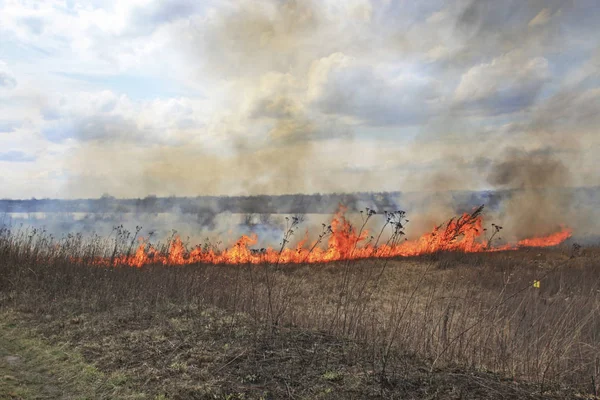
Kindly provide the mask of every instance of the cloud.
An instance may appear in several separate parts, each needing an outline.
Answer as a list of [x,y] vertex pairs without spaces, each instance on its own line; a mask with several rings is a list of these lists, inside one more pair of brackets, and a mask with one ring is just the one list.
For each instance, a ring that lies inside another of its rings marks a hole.
[[66,139],[73,138],[83,142],[88,141],[109,141],[114,140],[129,141],[133,141],[142,134],[134,122],[117,115],[96,115],[94,116],[84,116],[73,119],[69,119],[53,124],[43,131],[43,135],[49,140],[55,142],[60,142]]
[[454,98],[458,105],[470,110],[481,111],[494,115],[519,111],[532,105],[543,87],[550,77],[550,72],[547,59],[541,57],[529,59],[525,57],[517,51],[513,51],[496,58],[488,63],[483,63],[472,67],[461,76],[459,84],[455,91]]
[[[63,192],[84,197],[108,192],[114,195],[236,193],[380,189],[475,188],[490,185],[487,169],[500,162],[496,154],[511,145],[527,154],[549,146],[569,169],[576,158],[583,158],[581,182],[595,182],[591,149],[597,148],[599,68],[598,14],[591,11],[595,2],[459,0],[452,2],[241,0],[192,1],[136,0],[124,2],[91,2],[85,7],[54,2],[4,2],[0,7],[0,46],[4,49],[0,75],[0,130],[17,133],[0,136],[0,147],[25,149],[39,158],[26,165],[43,170],[55,165],[62,180],[38,177],[69,188]],[[573,143],[580,143],[588,152],[576,149]]]
[[435,109],[435,101],[439,98],[434,80],[409,74],[386,75],[377,71],[373,65],[360,65],[355,59],[348,57],[341,53],[336,53],[312,63],[309,80],[309,95],[313,104],[326,114],[339,114],[354,117],[368,124],[377,126],[386,125],[409,125],[424,121]]
[[8,133],[12,132],[16,129],[22,125],[22,123],[18,121],[0,121],[0,133]]
[[128,25],[131,32],[138,35],[150,33],[162,25],[189,18],[207,7],[200,2],[191,0],[157,0],[159,1],[148,2],[142,5],[136,5],[130,10]]
[[528,26],[532,27],[533,26],[546,24],[550,19],[551,17],[551,13],[549,9],[547,8],[543,8],[534,18],[529,21]]
[[[344,126],[330,113],[324,113],[309,100],[310,84],[310,68],[314,61],[333,53],[340,40],[351,41],[350,37],[341,39],[343,35],[350,32],[343,24],[356,23],[359,27],[370,22],[371,12],[368,2],[357,1],[342,5],[313,2],[263,0],[259,1],[242,1],[216,7],[206,18],[195,18],[179,32],[193,63],[198,65],[198,74],[215,78],[226,82],[223,107],[234,117],[227,118],[230,125],[228,132],[236,143],[244,143],[243,148],[260,143],[264,146],[281,146],[287,143],[321,139],[348,135],[349,128]],[[240,125],[244,127],[244,131],[239,130]]]
[[0,162],[32,162],[36,160],[36,157],[17,150],[11,150],[6,152],[0,152]]
[[535,110],[530,124],[528,128],[539,132],[554,133],[563,133],[567,135],[578,136],[583,133],[597,133],[598,126],[600,126],[600,116],[598,112],[600,108],[600,87],[590,88],[570,88],[566,87],[554,94],[538,106]]
[[41,35],[43,31],[44,27],[44,21],[42,18],[33,16],[27,16],[29,17],[24,17],[20,19],[20,22],[24,25],[25,25],[29,32],[35,35]]
[[182,140],[190,141],[190,136],[204,129],[206,122],[199,102],[184,98],[163,100],[135,101],[124,95],[118,96],[109,90],[99,92],[82,92],[67,96],[60,96],[49,101],[41,111],[44,121],[41,128],[42,135],[52,142],[59,143],[71,138],[79,142],[95,141],[100,142],[112,141],[145,146],[159,143],[165,145],[178,143]]
[[8,89],[12,89],[16,87],[17,83],[16,79],[11,75],[7,72],[3,71],[0,71],[0,87],[3,87]]

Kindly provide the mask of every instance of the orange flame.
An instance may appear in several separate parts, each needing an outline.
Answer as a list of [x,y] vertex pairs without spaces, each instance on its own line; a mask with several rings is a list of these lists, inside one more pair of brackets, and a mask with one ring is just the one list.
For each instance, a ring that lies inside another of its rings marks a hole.
[[[357,232],[344,215],[345,209],[341,207],[332,219],[325,249],[320,241],[314,242],[307,246],[308,240],[307,236],[293,248],[274,249],[270,248],[258,250],[249,248],[258,242],[257,235],[241,236],[233,247],[220,251],[215,249],[198,246],[189,251],[178,236],[170,244],[167,252],[161,252],[142,240],[134,255],[122,255],[115,257],[112,261],[113,265],[127,265],[137,267],[153,264],[174,265],[182,265],[203,263],[216,264],[247,264],[270,263],[286,264],[295,263],[320,263],[343,260],[356,259],[402,257],[429,254],[441,251],[478,252],[514,250],[524,247],[545,247],[558,245],[571,236],[571,230],[567,228],[547,236],[524,239],[514,244],[496,247],[482,239],[483,231],[483,218],[480,214],[482,206],[471,214],[466,213],[461,216],[435,228],[430,232],[415,240],[400,240],[404,234],[400,229],[396,230],[397,234],[385,243],[379,244],[366,239],[370,237],[368,231]],[[112,260],[100,258],[95,262],[100,265],[110,265]],[[397,221],[396,228],[403,228],[402,221]]]

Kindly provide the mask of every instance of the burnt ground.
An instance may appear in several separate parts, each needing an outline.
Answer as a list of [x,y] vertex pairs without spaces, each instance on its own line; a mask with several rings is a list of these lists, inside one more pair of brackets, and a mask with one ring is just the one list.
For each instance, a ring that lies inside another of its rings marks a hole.
[[377,369],[360,344],[316,332],[287,328],[266,332],[255,329],[245,315],[235,315],[214,309],[172,306],[154,310],[132,312],[131,308],[123,307],[102,313],[72,315],[60,314],[39,316],[11,312],[1,315],[0,334],[0,370],[3,381],[0,398],[19,399],[40,398],[171,399],[345,399],[377,398],[394,399],[509,399],[575,398],[575,393],[565,389],[540,392],[540,386],[503,378],[499,375],[473,369],[447,367],[430,371],[427,364],[407,354],[395,354],[394,367],[384,379],[373,371]]

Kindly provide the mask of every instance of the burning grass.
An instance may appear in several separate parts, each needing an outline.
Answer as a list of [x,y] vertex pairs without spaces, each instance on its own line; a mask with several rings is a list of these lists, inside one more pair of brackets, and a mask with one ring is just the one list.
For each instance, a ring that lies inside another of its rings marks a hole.
[[[378,232],[370,233],[368,224],[377,212],[368,208],[361,212],[362,224],[357,230],[345,217],[346,208],[341,206],[328,225],[322,224],[322,230],[316,239],[309,243],[308,232],[293,246],[289,246],[293,236],[297,235],[302,221],[299,217],[286,218],[288,222],[279,248],[251,248],[258,243],[257,235],[241,236],[231,248],[221,249],[209,243],[188,249],[179,236],[175,234],[162,249],[141,238],[134,252],[135,243],[141,228],[137,228],[135,233],[130,239],[130,233],[117,228],[114,248],[110,256],[104,252],[95,251],[86,253],[84,262],[105,266],[125,265],[139,267],[154,264],[170,265],[213,264],[284,264],[324,263],[336,261],[417,256],[446,251],[455,251],[467,253],[514,250],[524,247],[545,247],[558,245],[571,236],[571,230],[567,228],[546,236],[527,238],[512,244],[495,244],[494,239],[502,228],[492,223],[493,232],[489,238],[483,226],[482,206],[433,228],[433,230],[415,240],[406,240],[405,231],[408,220],[404,211],[384,212],[384,223]],[[119,240],[124,245],[119,249]]]
[[[598,248],[518,248],[514,251],[451,252],[439,251],[408,258],[343,259],[325,264],[302,263],[286,265],[276,262],[258,264],[220,265],[201,263],[173,268],[156,263],[134,268],[97,264],[98,258],[116,260],[135,243],[135,235],[117,243],[97,238],[87,241],[76,235],[56,241],[44,235],[4,230],[0,237],[0,304],[5,318],[44,337],[50,343],[68,343],[107,376],[117,372],[128,378],[129,386],[151,398],[297,398],[424,397],[453,398],[562,397],[595,392],[598,380],[600,285]],[[354,238],[362,238],[364,226],[354,231]],[[288,229],[283,243],[290,238]]]

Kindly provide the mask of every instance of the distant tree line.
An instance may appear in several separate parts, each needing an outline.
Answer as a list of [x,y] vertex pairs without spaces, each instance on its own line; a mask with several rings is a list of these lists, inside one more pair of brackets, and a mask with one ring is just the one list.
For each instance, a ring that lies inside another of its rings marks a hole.
[[[333,213],[341,203],[351,211],[359,211],[367,206],[377,211],[394,210],[402,204],[411,204],[416,193],[392,192],[358,192],[351,193],[268,195],[238,196],[158,197],[152,194],[143,198],[119,199],[106,194],[97,199],[75,199],[71,200],[55,199],[30,199],[24,200],[0,199],[0,213],[31,212],[71,212],[94,213],[139,213],[178,212],[198,215],[223,212],[268,214],[283,213],[289,214],[302,213]],[[484,204],[493,210],[505,198],[511,195],[511,190],[504,191],[456,191],[450,192],[456,204],[468,207]],[[589,198],[598,198],[600,188],[580,188],[574,189]],[[433,198],[437,195],[433,191],[429,196]]]

